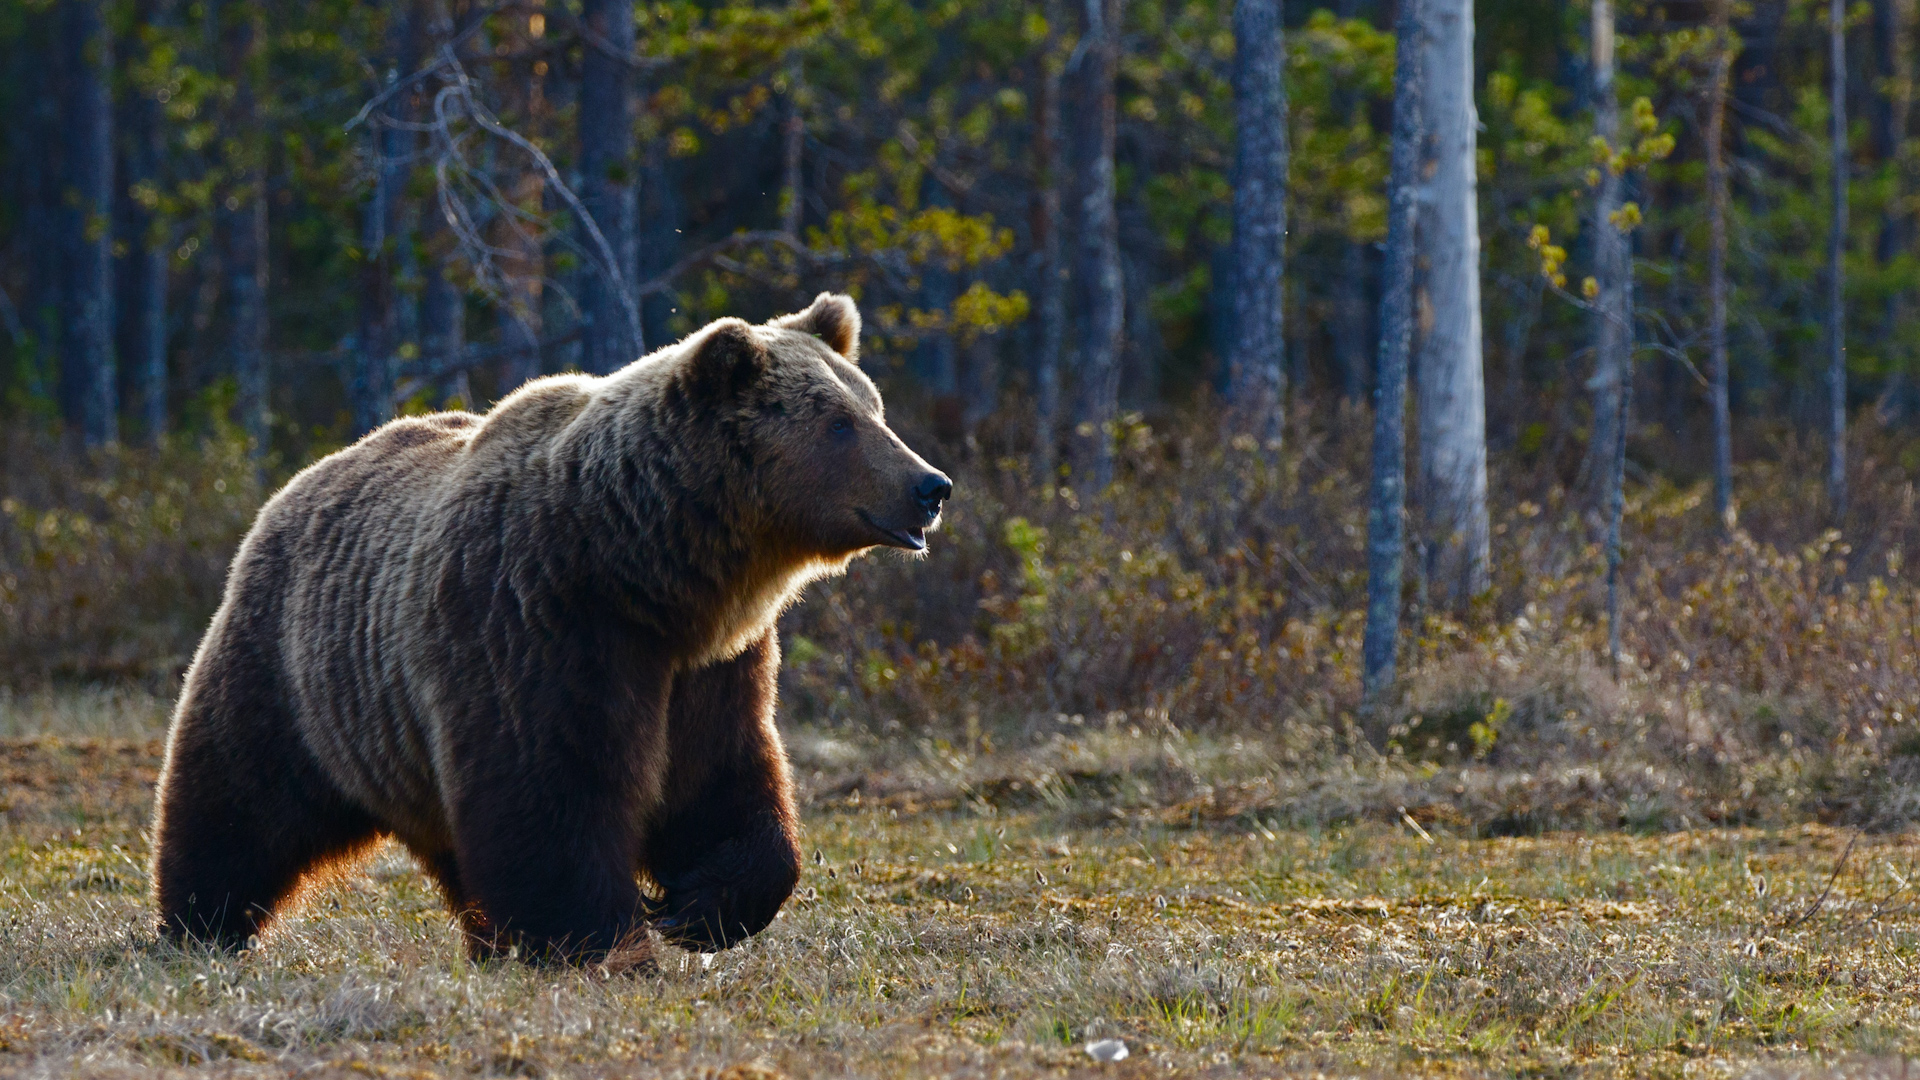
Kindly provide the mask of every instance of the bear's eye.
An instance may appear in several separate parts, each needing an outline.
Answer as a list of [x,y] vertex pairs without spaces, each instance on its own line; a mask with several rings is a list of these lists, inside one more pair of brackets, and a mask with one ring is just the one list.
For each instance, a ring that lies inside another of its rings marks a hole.
[[844,417],[840,417],[833,420],[830,424],[829,429],[832,434],[839,435],[844,435],[852,432],[852,422],[848,419]]

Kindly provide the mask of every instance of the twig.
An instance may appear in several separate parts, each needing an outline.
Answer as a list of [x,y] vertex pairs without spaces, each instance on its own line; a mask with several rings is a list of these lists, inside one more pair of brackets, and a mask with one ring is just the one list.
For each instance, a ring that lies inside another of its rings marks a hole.
[[1856,828],[1820,895],[1797,917],[1781,925],[1780,931],[1789,930],[1808,920],[1821,909],[1828,898],[1837,879],[1847,863],[1860,835],[1859,830]]

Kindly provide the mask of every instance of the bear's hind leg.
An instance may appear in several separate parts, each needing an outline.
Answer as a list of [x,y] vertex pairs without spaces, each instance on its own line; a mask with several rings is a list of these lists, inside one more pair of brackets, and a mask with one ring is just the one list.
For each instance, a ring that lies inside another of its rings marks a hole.
[[503,943],[462,879],[457,857],[452,850],[428,854],[415,852],[437,884],[460,929],[468,958],[477,961],[497,958],[504,952]]
[[232,700],[233,681],[204,693],[191,678],[170,741],[157,797],[153,878],[163,936],[178,942],[197,940],[232,949],[263,932],[309,871],[364,849],[378,837],[379,823],[344,797],[324,776],[300,740],[291,717],[260,694],[249,700]]

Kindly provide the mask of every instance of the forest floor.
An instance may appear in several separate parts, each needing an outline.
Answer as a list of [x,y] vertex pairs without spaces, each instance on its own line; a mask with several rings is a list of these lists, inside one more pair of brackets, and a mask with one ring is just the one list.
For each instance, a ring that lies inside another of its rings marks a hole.
[[[1053,786],[1024,801],[1011,783],[956,798],[871,774],[843,755],[841,779],[809,781],[801,891],[765,935],[708,961],[664,948],[658,974],[614,976],[467,962],[436,894],[404,852],[384,847],[355,871],[323,884],[259,949],[228,957],[158,945],[148,926],[145,826],[161,748],[137,701],[99,699],[36,723],[2,700],[0,751],[0,1075],[723,1076],[1333,1075],[1903,1076],[1920,1042],[1920,835],[1857,833],[1812,824],[1790,828],[1483,838],[1409,820],[1288,829],[1254,816],[1204,817],[1179,806],[1091,812]],[[1098,1064],[1085,1046],[1112,1038],[1127,1045],[1124,1062]]]

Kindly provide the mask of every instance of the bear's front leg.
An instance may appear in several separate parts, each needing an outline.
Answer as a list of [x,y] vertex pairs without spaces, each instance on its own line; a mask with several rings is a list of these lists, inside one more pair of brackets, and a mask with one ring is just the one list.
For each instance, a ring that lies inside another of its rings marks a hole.
[[[471,922],[493,936],[490,942],[474,942],[480,952],[513,953],[526,960],[594,963],[616,951],[643,950],[647,912],[631,864],[643,808],[654,800],[652,781],[663,765],[665,696],[631,688],[624,692],[586,695],[550,692],[511,703],[514,713],[497,724],[462,725],[472,731],[502,734],[461,746],[454,806],[455,860],[460,891],[475,910]],[[665,688],[664,673],[652,684]]]
[[665,899],[653,905],[660,917],[654,925],[668,941],[704,952],[727,948],[767,927],[797,884],[800,866],[796,819],[786,755],[773,719],[780,648],[772,630],[737,658],[683,674],[674,680],[668,709],[671,764],[662,807],[647,834],[640,864],[665,891]]

